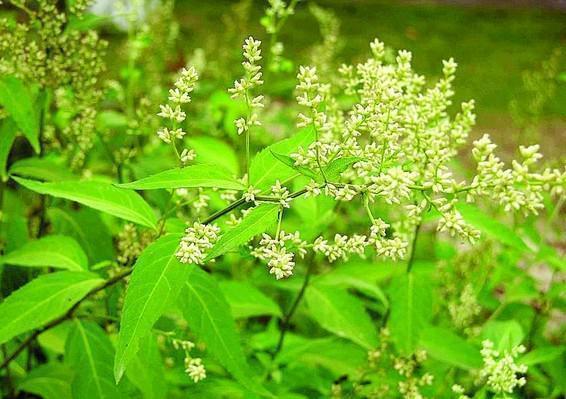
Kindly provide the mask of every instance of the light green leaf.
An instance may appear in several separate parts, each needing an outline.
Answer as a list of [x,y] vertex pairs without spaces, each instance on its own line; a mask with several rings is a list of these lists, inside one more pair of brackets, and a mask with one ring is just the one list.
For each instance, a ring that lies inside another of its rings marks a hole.
[[47,181],[63,181],[78,180],[78,177],[74,175],[69,171],[68,167],[55,159],[45,158],[27,158],[18,161],[12,164],[9,171],[10,175],[16,175],[21,177],[30,178]]
[[429,326],[422,330],[420,340],[420,344],[427,352],[431,357],[443,362],[465,369],[476,369],[482,367],[482,359],[479,352],[479,349],[451,331],[445,328]]
[[478,229],[483,233],[493,239],[520,251],[524,252],[530,250],[521,237],[516,234],[512,229],[490,216],[485,214],[478,208],[469,204],[458,204],[456,207],[466,222]]
[[391,311],[389,321],[389,326],[392,337],[399,351],[405,355],[411,354],[414,350],[420,338],[421,331],[431,318],[432,312],[432,301],[431,282],[423,275],[415,275],[415,271],[397,277],[393,279],[390,287],[390,295]]
[[38,395],[44,399],[72,399],[71,387],[69,382],[73,377],[73,372],[67,367],[58,363],[48,363],[37,367],[31,370],[18,385],[18,390],[31,393]]
[[6,166],[9,154],[17,134],[17,127],[12,118],[6,118],[0,122],[0,177],[3,182],[7,180]]
[[5,76],[0,79],[0,104],[5,108],[24,135],[29,141],[36,153],[40,152],[39,139],[39,122],[38,113],[35,108],[34,99],[32,94],[22,81],[12,76]]
[[494,348],[499,351],[510,351],[521,343],[524,338],[525,334],[520,324],[514,320],[507,320],[505,321],[490,321],[484,325],[481,334],[484,339],[488,339],[494,343]]
[[213,137],[207,136],[193,136],[186,139],[186,141],[190,148],[194,149],[196,156],[195,162],[205,164],[209,164],[218,165],[229,171],[234,175],[238,175],[239,169],[238,159],[233,149],[223,141]]
[[228,370],[235,379],[248,389],[257,393],[270,396],[268,392],[254,380],[254,377],[248,365],[240,343],[240,339],[228,304],[215,280],[199,267],[192,266],[190,274],[186,281],[179,299],[179,304],[190,327],[197,337],[205,343],[209,352]]
[[39,276],[8,296],[0,305],[0,344],[8,341],[19,334],[35,329],[62,315],[87,294],[92,289],[104,281],[94,274],[83,272],[63,271]]
[[180,168],[176,168],[164,171],[138,180],[133,182],[117,185],[123,188],[139,190],[167,189],[182,188],[215,188],[237,190],[244,190],[245,186],[236,179],[234,177],[232,173],[215,165],[201,164]]
[[565,346],[546,346],[534,349],[522,356],[518,361],[520,363],[529,366],[550,362],[562,356],[565,350]]
[[259,152],[252,160],[250,167],[250,182],[255,188],[262,189],[268,188],[275,183],[276,180],[284,181],[297,173],[294,169],[279,161],[272,153],[288,156],[300,147],[306,147],[314,141],[315,135],[313,128],[306,128],[301,130],[293,136],[273,144]]
[[266,231],[270,226],[276,222],[279,206],[274,204],[261,204],[249,212],[240,223],[223,234],[211,250],[205,260],[206,261],[213,259],[248,242],[253,237]]
[[32,267],[51,267],[70,270],[86,270],[88,265],[87,256],[77,242],[73,239],[69,237],[60,235],[51,235],[32,241],[0,258],[0,262],[13,265]]
[[15,181],[27,188],[38,193],[75,201],[92,208],[135,223],[156,229],[156,217],[150,206],[137,193],[116,187],[111,184],[94,181],[81,181],[59,182],[43,183],[21,178],[13,177]]
[[263,315],[269,315],[280,316],[281,312],[279,307],[272,299],[268,297],[259,290],[249,283],[237,281],[223,281],[219,283],[221,289],[231,308],[234,318],[242,318],[253,317]]
[[272,155],[278,160],[289,167],[295,170],[299,173],[314,180],[320,179],[320,177],[313,171],[309,168],[303,166],[299,166],[295,165],[295,161],[291,157],[273,152],[272,151]]
[[122,397],[112,377],[112,362],[114,354],[114,349],[110,340],[103,329],[95,323],[74,319],[67,341],[65,353],[65,361],[76,373],[71,385],[74,398],[89,399],[112,399]]
[[338,158],[334,160],[327,165],[325,169],[325,174],[327,178],[331,181],[335,181],[340,178],[341,173],[348,169],[352,165],[357,162],[363,159],[359,157],[344,157],[342,158]]
[[340,337],[346,338],[369,350],[377,345],[377,339],[376,328],[370,317],[365,310],[363,304],[360,300],[343,289],[314,284],[306,289],[306,302],[309,309],[309,314],[325,329]]
[[167,397],[167,384],[165,378],[165,372],[163,362],[157,345],[155,341],[155,337],[150,333],[141,341],[140,348],[134,360],[130,363],[126,372],[127,377],[139,390],[144,399],[163,399]]
[[189,270],[188,266],[180,263],[175,255],[181,235],[171,234],[162,237],[147,247],[136,261],[132,275],[126,291],[120,326],[114,369],[114,375],[117,382],[121,379],[128,365],[134,358],[139,349],[140,340],[150,332],[153,325],[159,318],[170,302],[175,300],[187,277]]

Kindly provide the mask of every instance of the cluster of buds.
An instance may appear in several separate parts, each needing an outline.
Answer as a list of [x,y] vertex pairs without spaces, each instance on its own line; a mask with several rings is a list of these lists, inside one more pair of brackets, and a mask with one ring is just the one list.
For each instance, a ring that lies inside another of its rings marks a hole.
[[201,265],[203,264],[209,250],[213,247],[215,242],[217,241],[220,230],[216,225],[207,224],[207,225],[196,222],[192,226],[185,229],[185,233],[180,242],[176,255],[180,262],[187,264],[194,264]]
[[252,255],[257,258],[267,263],[269,269],[269,273],[275,275],[276,280],[289,277],[293,274],[295,253],[288,248],[294,249],[302,259],[307,254],[307,243],[301,239],[299,233],[289,234],[281,230],[277,236],[273,238],[267,234],[263,234],[258,246],[252,250]]
[[192,349],[194,349],[195,345],[193,342],[186,340],[172,339],[172,343],[173,347],[177,350],[183,350],[185,355],[184,359],[184,363],[185,373],[196,383],[206,378],[206,370],[202,362],[202,359],[197,357],[192,357],[190,353]]
[[487,379],[487,386],[494,392],[500,394],[512,393],[515,388],[524,386],[527,380],[523,377],[518,377],[518,374],[525,374],[529,368],[525,365],[520,365],[515,362],[516,358],[521,354],[525,352],[526,348],[522,345],[514,347],[510,352],[506,352],[502,354],[498,351],[494,349],[494,343],[488,340],[483,340],[482,345],[481,354],[483,359],[484,365],[480,372],[480,376]]

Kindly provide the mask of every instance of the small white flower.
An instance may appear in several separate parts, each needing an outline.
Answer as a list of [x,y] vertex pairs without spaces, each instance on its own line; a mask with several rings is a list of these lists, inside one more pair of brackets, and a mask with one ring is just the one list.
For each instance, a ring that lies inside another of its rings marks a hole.
[[206,370],[202,362],[202,358],[192,358],[190,359],[186,359],[186,365],[185,371],[194,382],[197,383],[202,380],[206,378]]

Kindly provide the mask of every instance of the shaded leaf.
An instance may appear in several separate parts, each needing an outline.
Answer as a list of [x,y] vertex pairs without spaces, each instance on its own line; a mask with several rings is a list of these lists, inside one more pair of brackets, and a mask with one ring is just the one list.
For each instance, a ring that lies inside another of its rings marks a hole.
[[165,371],[159,349],[155,341],[155,337],[150,333],[141,341],[140,348],[135,358],[130,364],[126,373],[127,377],[140,391],[144,399],[162,399],[167,397],[167,384],[165,378]]
[[280,316],[281,312],[279,307],[272,299],[268,297],[259,290],[249,283],[236,281],[222,281],[219,285],[227,301],[230,305],[234,318],[242,318],[253,317],[263,315],[269,315]]
[[194,149],[196,156],[195,162],[205,164],[219,165],[221,167],[229,171],[234,175],[239,174],[239,169],[238,158],[233,149],[223,141],[213,137],[207,136],[193,136],[186,139],[186,141],[189,145],[190,148]]
[[272,151],[272,155],[278,160],[286,165],[307,177],[308,177],[314,180],[319,180],[319,176],[313,171],[309,168],[303,166],[299,166],[295,165],[295,161],[290,157],[286,155],[276,153]]
[[3,182],[7,180],[6,166],[7,164],[9,154],[17,134],[17,127],[15,123],[12,118],[6,118],[1,121],[0,128],[0,177]]
[[521,343],[524,338],[525,334],[520,324],[514,320],[508,320],[506,321],[490,321],[483,326],[482,335],[483,339],[487,339],[493,342],[495,350],[502,351],[510,351]]
[[530,351],[518,359],[518,363],[520,363],[529,366],[550,362],[561,357],[565,350],[565,346],[547,346],[534,349]]
[[420,338],[420,344],[427,352],[431,357],[443,362],[465,369],[476,369],[482,367],[482,359],[480,355],[479,349],[451,331],[445,328],[429,326],[423,329]]
[[348,169],[352,165],[357,162],[363,159],[359,157],[344,157],[335,159],[331,162],[325,167],[325,175],[330,181],[334,181],[340,178],[341,173]]
[[37,367],[31,370],[18,385],[18,390],[24,391],[38,395],[45,399],[72,399],[72,394],[69,382],[73,377],[73,372],[67,367],[62,364],[56,363],[48,363]]
[[68,167],[55,159],[45,158],[27,158],[18,161],[11,165],[9,172],[12,175],[16,175],[21,177],[30,178],[47,181],[61,181],[78,180],[78,177],[72,174],[68,169]]

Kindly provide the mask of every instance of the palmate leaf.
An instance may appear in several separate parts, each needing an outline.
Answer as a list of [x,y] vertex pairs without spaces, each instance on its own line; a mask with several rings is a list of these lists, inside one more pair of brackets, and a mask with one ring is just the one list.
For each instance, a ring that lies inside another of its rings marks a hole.
[[230,373],[235,379],[248,389],[256,393],[267,396],[272,395],[256,382],[244,355],[234,321],[231,314],[230,307],[216,281],[207,273],[197,266],[192,266],[190,273],[179,296],[179,305],[191,329],[196,335],[201,340],[207,345],[207,349]]
[[75,181],[43,183],[21,178],[11,177],[16,181],[23,186],[38,193],[66,199],[77,202],[92,208],[112,215],[147,227],[156,228],[156,217],[150,206],[137,193],[116,187],[111,184],[95,181]]
[[90,399],[113,399],[122,397],[113,379],[112,372],[112,360],[114,356],[114,349],[110,340],[103,329],[97,323],[74,319],[73,324],[68,336],[65,351],[65,361],[75,373],[71,385],[73,398]]
[[283,181],[291,177],[297,173],[295,170],[279,160],[275,157],[274,153],[281,155],[288,156],[300,147],[306,147],[314,141],[315,135],[314,130],[309,127],[301,130],[293,136],[273,144],[264,149],[253,158],[250,167],[250,184],[256,188],[261,189],[269,188],[277,180]]
[[252,209],[243,219],[239,224],[224,233],[216,243],[207,256],[205,261],[213,259],[248,242],[253,237],[266,231],[270,226],[276,222],[279,206],[275,204],[262,204]]
[[77,242],[73,239],[69,237],[60,235],[52,235],[30,242],[0,258],[0,263],[30,267],[51,267],[70,270],[86,270],[88,263],[87,256]]
[[31,144],[35,152],[39,153],[40,149],[39,142],[39,114],[35,108],[35,100],[33,95],[20,79],[12,76],[5,76],[0,79],[0,103],[7,111],[15,122],[18,127]]
[[42,326],[54,319],[62,315],[87,294],[92,289],[104,281],[96,275],[86,272],[63,271],[39,276],[8,296],[0,305],[0,345],[20,334]]
[[360,300],[343,289],[323,285],[313,284],[306,290],[306,302],[309,310],[309,314],[325,329],[340,337],[348,339],[369,350],[373,348],[377,345],[377,336],[375,327],[370,317],[365,310],[363,304]]
[[181,188],[215,188],[237,190],[244,190],[245,186],[236,179],[232,173],[216,165],[201,164],[180,168],[176,168],[168,170],[140,179],[136,181],[117,185],[119,187],[138,190],[170,189]]
[[175,255],[181,236],[176,234],[170,234],[162,237],[146,248],[135,263],[133,272],[126,291],[120,326],[114,369],[114,375],[117,382],[121,379],[128,365],[135,356],[139,348],[140,340],[150,332],[153,325],[159,318],[170,302],[175,300],[187,278],[190,269],[185,265],[180,263]]
[[427,276],[421,273],[417,275],[413,272],[396,277],[392,280],[390,288],[390,296],[391,310],[389,320],[389,328],[393,339],[398,349],[402,354],[407,355],[411,354],[414,350],[419,340],[422,330],[432,316],[432,295],[431,284]]

